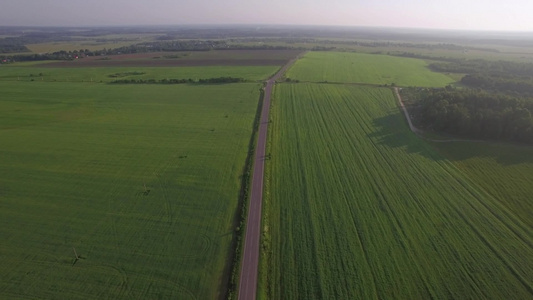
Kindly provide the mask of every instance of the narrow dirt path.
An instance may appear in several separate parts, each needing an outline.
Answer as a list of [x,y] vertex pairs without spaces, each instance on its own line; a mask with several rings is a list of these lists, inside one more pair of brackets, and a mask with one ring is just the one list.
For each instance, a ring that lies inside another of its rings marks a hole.
[[440,140],[434,139],[430,139],[423,136],[423,131],[415,127],[413,124],[407,109],[403,102],[401,97],[399,93],[399,89],[395,86],[394,91],[396,96],[398,100],[399,104],[403,111],[410,128],[412,132],[416,134],[419,137],[425,140],[432,142],[440,143],[453,142],[485,142],[487,141],[480,140],[458,139],[446,139]]
[[258,134],[257,144],[255,150],[255,157],[252,182],[251,187],[251,193],[247,218],[245,241],[241,265],[238,300],[256,300],[259,256],[261,225],[261,213],[263,189],[264,162],[265,158],[267,132],[269,120],[269,111],[270,107],[272,90],[275,83],[298,58],[298,57],[286,63],[273,77],[268,80],[265,89]]
[[405,106],[399,93],[399,89],[396,87],[395,86],[394,91],[399,102],[399,104],[403,111],[410,128],[415,134],[419,135],[419,134],[421,131],[414,126],[412,122],[409,114]]

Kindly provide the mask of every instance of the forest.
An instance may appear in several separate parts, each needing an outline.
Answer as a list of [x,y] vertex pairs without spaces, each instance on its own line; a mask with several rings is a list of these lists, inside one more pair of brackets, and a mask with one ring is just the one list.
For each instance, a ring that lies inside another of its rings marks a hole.
[[506,61],[490,61],[478,59],[474,60],[458,60],[446,63],[442,62],[434,63],[429,66],[432,70],[439,72],[454,73],[462,73],[467,74],[459,81],[464,85],[471,88],[477,88],[489,91],[515,95],[528,96],[533,96],[533,64],[529,63],[521,63]]
[[449,87],[445,89],[434,89],[420,90],[416,93],[413,111],[417,125],[425,129],[476,139],[484,139],[501,140],[533,144],[533,119],[531,113],[533,109],[533,98],[511,96],[499,93],[493,93],[481,90],[467,89],[458,90]]
[[[8,63],[28,61],[66,60],[73,60],[77,58],[82,58],[86,56],[99,56],[125,54],[163,52],[186,51],[199,51],[222,50],[279,50],[296,49],[288,46],[256,45],[249,46],[243,45],[233,45],[229,44],[225,41],[199,40],[190,40],[188,41],[160,41],[141,43],[133,45],[109,49],[105,49],[91,51],[87,49],[83,49],[71,51],[59,51],[51,53],[33,54],[0,55],[0,63]],[[332,50],[327,48],[316,47],[312,50]]]
[[417,125],[425,129],[476,139],[488,139],[509,141],[533,144],[533,119],[531,115],[533,108],[533,64],[507,61],[491,61],[479,59],[471,60],[457,59],[453,60],[436,62],[429,65],[430,69],[439,72],[465,74],[460,81],[461,88],[454,88],[449,86],[444,89],[408,89],[404,91],[413,102],[412,109]]
[[0,53],[14,53],[30,51],[29,50],[22,42],[15,38],[13,38],[7,37],[9,38],[0,39]]

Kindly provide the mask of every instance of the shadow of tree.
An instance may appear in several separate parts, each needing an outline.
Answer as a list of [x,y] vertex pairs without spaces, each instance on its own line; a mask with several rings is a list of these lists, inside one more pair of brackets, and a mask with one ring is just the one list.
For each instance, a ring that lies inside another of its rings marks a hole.
[[371,139],[376,143],[380,145],[384,145],[393,148],[405,148],[406,152],[412,154],[418,154],[435,161],[446,159],[438,153],[425,141],[410,130],[407,123],[399,109],[394,108],[385,116],[373,120],[373,124],[376,131],[367,135]]
[[507,166],[526,163],[533,164],[533,147],[531,146],[514,144],[510,143],[489,141],[485,142],[470,142],[465,141],[461,142],[431,143],[433,147],[445,157],[452,161],[462,161],[478,157],[485,157],[491,158],[501,165]]
[[404,147],[408,153],[415,153],[437,161],[446,159],[452,161],[461,161],[479,157],[487,157],[494,158],[497,163],[504,165],[509,165],[525,163],[533,163],[533,147],[531,146],[502,142],[488,141],[484,142],[472,141],[435,142],[426,140],[411,131],[403,114],[399,108],[393,108],[386,116],[374,119],[373,124],[377,130],[367,136],[380,144],[393,148]]

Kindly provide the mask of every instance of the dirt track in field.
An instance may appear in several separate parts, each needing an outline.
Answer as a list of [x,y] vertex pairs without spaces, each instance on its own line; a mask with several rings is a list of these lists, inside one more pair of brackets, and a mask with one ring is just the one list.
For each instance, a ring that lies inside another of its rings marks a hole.
[[403,102],[403,101],[399,93],[399,89],[396,87],[393,89],[398,100],[399,104],[403,111],[410,128],[412,132],[416,134],[419,137],[425,140],[432,142],[440,143],[453,142],[486,142],[482,140],[455,139],[443,139],[441,140],[437,139],[433,139],[427,138],[423,136],[424,131],[421,130],[415,127],[413,124],[407,109]]
[[255,300],[257,292],[258,267],[261,229],[261,213],[263,188],[264,165],[266,146],[267,132],[269,120],[269,111],[270,107],[272,90],[275,83],[297,59],[297,58],[290,61],[271,78],[268,81],[265,89],[258,135],[257,145],[255,151],[255,157],[250,200],[246,228],[245,241],[241,265],[241,269],[238,298],[240,300]]

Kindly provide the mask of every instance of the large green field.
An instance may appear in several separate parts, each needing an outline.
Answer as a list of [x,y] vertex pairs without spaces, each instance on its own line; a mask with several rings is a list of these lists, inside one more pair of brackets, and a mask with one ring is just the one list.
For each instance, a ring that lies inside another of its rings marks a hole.
[[22,81],[69,82],[109,82],[122,79],[154,79],[158,80],[165,79],[203,79],[230,76],[228,77],[243,78],[252,81],[262,80],[274,74],[279,68],[279,66],[214,66],[167,68],[163,67],[98,67],[66,68],[38,67],[31,63],[26,64],[4,65],[0,65],[0,81]]
[[275,92],[265,188],[266,195],[260,294],[265,299],[526,299],[533,297],[533,235],[530,228],[516,212],[508,208],[425,142],[411,132],[397,106],[391,90],[383,88],[301,83],[279,85]]
[[381,55],[376,55],[359,53],[339,52],[309,52],[292,67],[287,74],[287,77],[301,81],[320,82],[358,83],[373,84],[394,84],[400,86],[440,87],[445,86],[454,82],[454,80],[443,74],[430,71],[427,67],[427,63],[422,60]]
[[436,149],[457,166],[460,170],[497,199],[517,216],[533,231],[533,185],[533,147],[529,146],[486,142],[442,142],[432,144]]
[[[109,85],[97,83],[22,82],[0,80],[0,219],[0,299],[216,299],[225,291],[234,233],[233,222],[237,211],[242,173],[258,104],[260,85],[255,83],[216,85]],[[98,70],[100,77],[118,70]],[[87,78],[84,70],[71,70],[82,73],[79,78]],[[81,258],[76,261],[73,247]],[[168,76],[179,76],[181,70]],[[22,73],[39,71],[28,69]],[[215,76],[207,71],[204,76]]]

